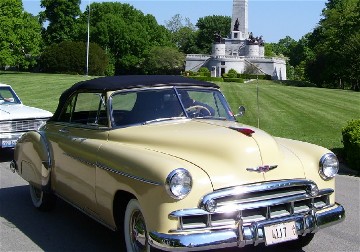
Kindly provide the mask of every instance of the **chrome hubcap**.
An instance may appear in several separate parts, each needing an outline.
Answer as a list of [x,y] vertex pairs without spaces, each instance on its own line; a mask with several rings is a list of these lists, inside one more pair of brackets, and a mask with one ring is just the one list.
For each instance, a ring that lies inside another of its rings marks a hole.
[[140,211],[136,210],[137,211],[134,211],[131,218],[130,229],[131,235],[130,233],[133,250],[134,251],[146,251],[147,243],[146,231],[146,227],[144,219]]

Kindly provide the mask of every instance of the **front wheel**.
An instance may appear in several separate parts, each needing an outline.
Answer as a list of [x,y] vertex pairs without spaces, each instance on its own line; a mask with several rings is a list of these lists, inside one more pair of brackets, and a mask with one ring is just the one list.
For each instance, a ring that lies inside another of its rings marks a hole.
[[52,210],[55,206],[56,201],[56,197],[54,195],[47,193],[44,192],[40,189],[30,184],[29,186],[30,194],[34,207],[38,209],[43,211],[47,211]]
[[136,252],[145,251],[150,251],[150,247],[148,241],[148,237],[145,220],[142,214],[139,202],[135,199],[131,199],[127,205],[125,213],[124,222],[124,234],[127,251],[132,251]]

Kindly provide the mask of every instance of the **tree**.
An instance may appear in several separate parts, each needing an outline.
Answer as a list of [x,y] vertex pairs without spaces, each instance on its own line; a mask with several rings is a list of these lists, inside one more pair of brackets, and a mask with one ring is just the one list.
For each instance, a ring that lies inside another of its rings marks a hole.
[[173,37],[173,40],[180,51],[186,54],[195,54],[203,52],[201,51],[197,44],[198,31],[195,30],[189,27],[186,26],[181,28],[180,29]]
[[[181,28],[186,27],[190,28],[191,30],[195,30],[195,27],[191,22],[189,18],[184,18],[179,14],[177,14],[173,16],[171,20],[165,22],[165,26],[171,33],[175,33],[179,31]],[[184,21],[185,23],[185,24],[183,23]]]
[[[46,48],[41,56],[40,65],[42,71],[50,73],[57,73],[80,74],[84,74],[85,70],[86,60],[86,43],[82,42],[63,41],[63,42],[49,46]],[[108,64],[108,59],[103,49],[102,49],[96,44],[90,42],[90,49],[92,53],[89,56],[89,75],[104,75]]]
[[197,46],[202,53],[211,53],[213,40],[214,40],[214,34],[217,33],[225,38],[230,32],[231,24],[231,18],[227,16],[220,16],[214,15],[212,16],[208,16],[201,18],[199,18],[196,25],[199,30],[197,36]]
[[171,20],[167,21],[165,25],[166,27],[171,33],[172,42],[175,44],[180,51],[186,54],[195,53],[199,53],[200,51],[196,44],[197,34],[196,27],[191,23],[189,18],[184,18],[179,14],[174,15]]
[[323,18],[319,21],[319,26],[314,30],[309,39],[311,48],[314,52],[314,58],[307,63],[306,71],[310,79],[319,86],[334,87],[343,87],[343,84],[347,85],[351,83],[358,82],[359,77],[356,70],[349,71],[353,66],[357,66],[357,58],[352,56],[357,50],[358,43],[352,40],[357,38],[356,34],[360,28],[360,0],[329,0],[326,5],[322,13]]
[[0,67],[15,66],[21,69],[28,69],[36,64],[36,57],[40,54],[41,34],[40,36],[41,27],[37,20],[37,18],[26,12],[24,12],[22,2],[21,0],[1,0],[0,3]]
[[279,40],[278,43],[272,43],[273,45],[272,50],[275,55],[281,56],[289,56],[291,51],[297,44],[297,43],[294,39],[289,36],[287,36],[284,38]]
[[[147,55],[154,46],[172,46],[170,32],[163,26],[159,26],[154,16],[150,15],[145,15],[140,11],[135,9],[132,5],[115,2],[105,2],[103,3],[91,3],[90,30],[90,41],[94,42],[101,46],[108,53],[110,58],[114,60],[115,74],[140,74],[144,72],[141,68]],[[76,34],[75,39],[82,41],[86,41],[87,37],[87,23],[88,13],[86,10],[78,20],[77,27],[75,28]]]
[[149,53],[145,61],[144,60],[143,68],[146,74],[161,74],[159,75],[168,74],[180,74],[180,72],[184,70],[184,65],[185,55],[177,50],[176,48],[168,47],[161,47],[157,46],[152,48]]
[[53,43],[59,43],[63,41],[68,41],[73,39],[74,33],[73,33],[77,17],[81,14],[80,7],[81,0],[41,0],[41,7],[46,9],[40,13],[40,19],[41,23],[49,22],[47,28],[43,30],[43,37],[46,44],[49,45]]

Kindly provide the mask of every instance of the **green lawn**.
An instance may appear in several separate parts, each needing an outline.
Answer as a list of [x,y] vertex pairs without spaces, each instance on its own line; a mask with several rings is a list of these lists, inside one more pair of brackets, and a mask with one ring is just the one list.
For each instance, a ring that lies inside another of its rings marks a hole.
[[[257,126],[259,121],[260,128],[276,136],[290,138],[313,143],[335,150],[343,148],[341,130],[350,119],[360,118],[360,93],[346,90],[325,89],[310,87],[298,87],[281,85],[271,81],[254,81],[246,84],[219,83],[233,110],[235,112],[239,105],[244,105],[247,109],[245,117],[239,119],[239,121],[250,125]],[[259,110],[257,104],[257,85],[259,92]]]
[[[341,129],[351,119],[360,118],[360,93],[344,90],[335,90],[310,87],[302,87],[286,86],[270,81],[254,81],[246,84],[224,83],[218,83],[229,102],[235,114],[239,105],[244,105],[247,110],[246,115],[238,120],[249,125],[257,126],[259,116],[260,128],[276,136],[291,138],[314,143],[337,151],[343,147],[341,140]],[[60,94],[74,83],[90,78],[82,76],[55,74],[11,73],[0,72],[0,83],[10,84],[15,90],[25,104],[45,109],[54,112],[57,106]],[[259,110],[257,104],[257,85],[259,92]]]
[[62,92],[69,87],[75,83],[78,82],[89,79],[89,77],[77,75],[53,74],[24,73],[5,72],[0,72],[0,83],[8,84],[12,86],[12,87],[25,105],[27,105],[45,109],[54,112],[58,104],[58,100]]

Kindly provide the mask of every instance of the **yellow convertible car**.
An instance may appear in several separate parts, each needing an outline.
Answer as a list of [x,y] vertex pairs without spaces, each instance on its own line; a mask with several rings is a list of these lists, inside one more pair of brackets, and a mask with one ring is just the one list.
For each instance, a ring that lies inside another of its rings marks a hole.
[[112,230],[119,230],[127,251],[148,251],[153,248],[168,251],[196,251],[263,244],[270,245],[286,242],[289,246],[300,247],[307,245],[318,230],[341,221],[345,218],[345,209],[335,201],[334,178],[338,171],[339,165],[336,156],[327,149],[307,143],[272,136],[261,130],[237,122],[218,86],[214,84],[178,76],[121,76],[96,78],[75,84],[61,95],[58,107],[52,118],[39,130],[26,133],[17,142],[11,169],[29,182],[31,199],[35,207],[42,210],[49,210],[54,207],[56,198],[61,198]]

